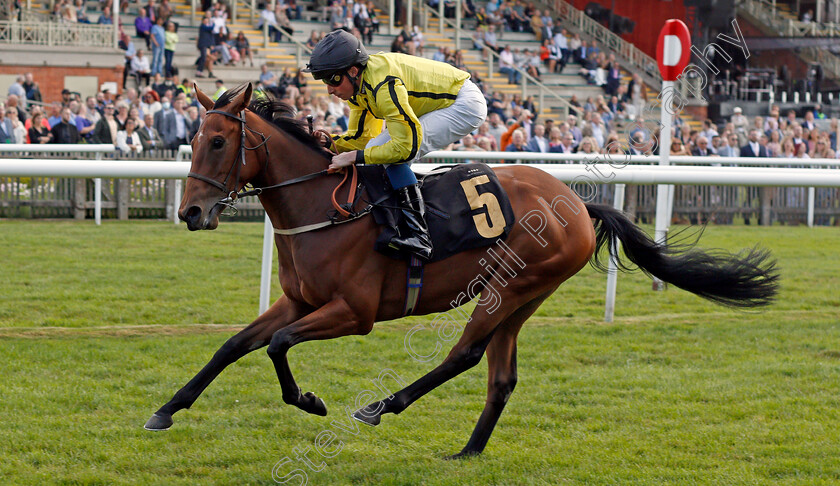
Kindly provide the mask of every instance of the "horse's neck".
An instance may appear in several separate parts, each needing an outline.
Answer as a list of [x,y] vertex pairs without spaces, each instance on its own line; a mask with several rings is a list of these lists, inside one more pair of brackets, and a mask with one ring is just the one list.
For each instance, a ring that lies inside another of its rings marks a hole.
[[[331,209],[331,193],[337,183],[337,177],[317,177],[309,180],[267,191],[260,195],[260,199],[274,227],[288,229],[324,221],[328,218],[327,212]],[[273,143],[269,151],[270,158],[267,162],[260,181],[262,186],[270,186],[324,170],[330,163],[326,155],[319,153],[304,145],[290,135],[278,131],[274,136],[278,138],[277,143]]]

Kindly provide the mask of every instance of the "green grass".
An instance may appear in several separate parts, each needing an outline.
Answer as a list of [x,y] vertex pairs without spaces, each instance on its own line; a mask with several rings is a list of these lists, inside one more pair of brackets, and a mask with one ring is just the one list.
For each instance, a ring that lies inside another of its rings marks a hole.
[[[173,428],[163,434],[142,430],[146,418],[198,371],[229,335],[256,317],[262,224],[223,224],[217,231],[193,233],[163,222],[105,222],[101,228],[86,222],[0,221],[0,246],[5,276],[0,281],[0,409],[4,424],[0,477],[5,484],[272,484],[272,469],[279,460],[310,445],[323,430],[334,430],[344,447],[336,457],[324,459],[321,472],[308,471],[309,484],[479,485],[590,484],[837,484],[840,480],[840,263],[837,258],[840,236],[835,228],[770,227],[708,227],[700,246],[736,249],[759,243],[775,252],[783,276],[779,302],[763,312],[738,312],[718,307],[676,289],[654,293],[643,274],[620,275],[616,319],[613,324],[602,323],[605,277],[587,268],[564,285],[522,330],[518,355],[520,381],[483,457],[455,462],[440,460],[464,446],[484,403],[487,370],[484,363],[430,393],[399,416],[387,415],[376,429],[361,426],[357,435],[330,426],[383,369],[391,369],[410,382],[434,366],[413,361],[402,346],[406,332],[416,322],[430,322],[430,315],[379,324],[371,335],[302,345],[290,351],[290,362],[300,385],[325,399],[331,415],[317,418],[283,404],[271,363],[262,350],[245,357],[221,374],[191,409],[176,414]],[[282,474],[302,465],[296,461],[279,469]],[[432,341],[419,341],[422,350],[431,349]]]

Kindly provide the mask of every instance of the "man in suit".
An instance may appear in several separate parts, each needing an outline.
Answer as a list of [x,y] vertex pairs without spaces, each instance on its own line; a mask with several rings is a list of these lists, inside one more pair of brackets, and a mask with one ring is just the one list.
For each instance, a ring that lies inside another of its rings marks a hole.
[[346,104],[343,108],[343,115],[337,118],[336,121],[337,125],[342,129],[342,133],[347,131],[349,126],[349,122],[350,108]]
[[14,143],[13,125],[11,119],[6,117],[6,110],[4,105],[0,105],[0,143]]
[[137,133],[143,147],[143,151],[147,153],[151,151],[163,148],[163,142],[158,132],[154,127],[154,122],[152,114],[146,114],[144,117],[145,126],[137,130]]
[[767,151],[765,146],[760,145],[759,140],[759,132],[756,128],[749,131],[749,140],[747,144],[740,148],[740,157],[768,157]]
[[718,150],[718,154],[722,157],[740,157],[740,151],[738,147],[738,139],[737,135],[729,133],[726,137],[721,137],[721,145]]
[[546,153],[549,149],[549,143],[545,135],[545,126],[539,123],[534,125],[533,131],[533,135],[527,143],[526,148],[527,151],[532,152]]
[[692,155],[695,156],[706,157],[714,154],[713,150],[708,145],[708,139],[702,135],[697,136],[697,145],[692,151]]
[[165,96],[162,100],[162,109],[154,115],[153,126],[157,131],[164,143],[164,148],[168,148],[176,143],[176,122],[175,111],[172,107],[171,101]]
[[573,135],[570,131],[566,131],[563,135],[561,139],[561,143],[549,149],[549,152],[556,153],[573,153],[575,148],[575,144]]

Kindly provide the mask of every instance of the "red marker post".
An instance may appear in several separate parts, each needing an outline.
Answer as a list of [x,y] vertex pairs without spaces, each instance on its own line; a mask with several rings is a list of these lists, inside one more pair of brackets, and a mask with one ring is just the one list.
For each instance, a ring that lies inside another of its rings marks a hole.
[[[681,20],[671,19],[666,22],[659,35],[657,46],[657,63],[663,79],[661,101],[661,120],[662,128],[659,139],[660,165],[669,165],[671,138],[672,117],[674,113],[673,101],[675,94],[674,83],[689,63],[691,51],[690,33],[687,27]],[[657,198],[655,232],[655,242],[665,244],[671,219],[673,194],[673,185],[657,185]],[[660,280],[654,279],[653,290],[662,290],[665,286]]]

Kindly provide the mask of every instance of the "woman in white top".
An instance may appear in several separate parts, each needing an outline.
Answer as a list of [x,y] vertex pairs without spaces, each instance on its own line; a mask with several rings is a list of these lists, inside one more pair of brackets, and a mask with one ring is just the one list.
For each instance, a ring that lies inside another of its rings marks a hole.
[[136,120],[132,118],[127,118],[125,125],[125,130],[117,132],[116,147],[124,154],[137,155],[141,153],[143,148],[139,136],[135,131],[137,124]]

